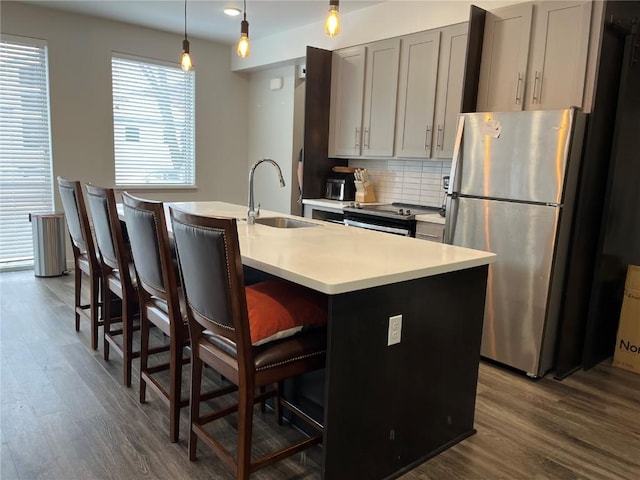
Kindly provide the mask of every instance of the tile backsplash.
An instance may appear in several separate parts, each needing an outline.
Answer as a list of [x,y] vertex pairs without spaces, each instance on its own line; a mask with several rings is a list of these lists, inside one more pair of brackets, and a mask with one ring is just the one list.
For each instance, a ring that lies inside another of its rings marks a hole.
[[430,160],[426,161],[416,160],[353,159],[349,161],[349,166],[359,168],[366,168],[373,185],[378,202],[397,202],[437,207],[442,205],[445,193],[442,186],[442,177],[450,174],[451,160]]

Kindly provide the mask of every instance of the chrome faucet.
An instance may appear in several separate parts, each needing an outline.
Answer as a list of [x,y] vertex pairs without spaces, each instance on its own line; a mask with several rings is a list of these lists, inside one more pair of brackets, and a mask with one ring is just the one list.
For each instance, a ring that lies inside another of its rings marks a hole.
[[268,158],[263,158],[254,163],[250,170],[249,177],[248,211],[247,212],[247,224],[255,224],[255,218],[259,217],[260,213],[260,203],[256,210],[254,206],[254,197],[253,182],[254,172],[258,165],[264,162],[267,162],[273,164],[279,174],[280,187],[285,187],[285,183],[280,166],[273,160]]

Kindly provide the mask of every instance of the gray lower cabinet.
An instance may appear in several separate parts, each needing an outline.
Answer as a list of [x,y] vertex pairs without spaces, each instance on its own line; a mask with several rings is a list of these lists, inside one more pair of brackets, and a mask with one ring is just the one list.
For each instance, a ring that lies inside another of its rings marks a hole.
[[438,242],[442,243],[444,240],[444,225],[436,223],[418,221],[416,227],[416,238],[424,240]]

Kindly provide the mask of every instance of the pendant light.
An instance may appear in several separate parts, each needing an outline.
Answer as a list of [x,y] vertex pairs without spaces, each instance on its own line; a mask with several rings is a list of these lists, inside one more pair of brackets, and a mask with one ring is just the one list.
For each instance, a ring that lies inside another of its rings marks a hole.
[[329,9],[327,18],[325,24],[325,32],[329,37],[333,37],[339,34],[340,29],[339,14],[339,0],[330,0],[329,5]]
[[246,0],[244,2],[243,19],[241,23],[241,33],[239,41],[237,47],[237,53],[240,57],[245,58],[249,55],[250,51],[249,42],[249,24],[246,18]]
[[187,38],[187,0],[185,0],[185,11],[184,15],[185,33],[185,37],[183,41],[183,50],[181,62],[181,66],[182,70],[186,72],[192,69],[192,65],[193,66],[189,51],[189,42]]

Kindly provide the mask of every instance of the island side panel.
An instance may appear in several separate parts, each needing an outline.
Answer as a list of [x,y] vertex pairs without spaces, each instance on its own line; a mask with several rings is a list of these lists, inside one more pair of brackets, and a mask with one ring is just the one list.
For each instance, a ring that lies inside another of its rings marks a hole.
[[[392,478],[474,433],[473,424],[488,267],[484,266],[440,275],[332,296],[329,305],[330,310],[325,409],[325,458],[324,479],[358,478],[363,479]],[[403,315],[401,343],[387,347],[389,316]]]

